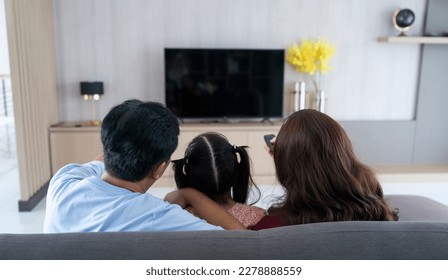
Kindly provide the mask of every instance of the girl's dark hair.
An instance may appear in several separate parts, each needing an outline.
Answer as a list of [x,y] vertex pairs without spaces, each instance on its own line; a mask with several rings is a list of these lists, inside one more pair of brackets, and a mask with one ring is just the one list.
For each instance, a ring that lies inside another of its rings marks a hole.
[[224,135],[213,132],[207,132],[195,137],[188,146],[183,159],[173,161],[173,167],[175,180],[178,188],[192,187],[202,192],[216,202],[224,202],[225,195],[231,191],[233,199],[239,203],[247,203],[250,188],[252,184],[258,193],[258,197],[254,203],[258,201],[260,195],[260,191],[254,183],[251,174],[251,169],[249,156],[246,150],[247,146],[232,146]]
[[287,214],[287,224],[300,224],[320,222],[359,220],[393,220],[393,213],[385,201],[381,186],[372,170],[358,160],[355,155],[350,141],[343,128],[334,120],[323,113],[310,109],[297,111],[287,118],[281,128],[276,139],[273,153],[276,171],[278,179],[285,189],[285,195],[273,209],[284,210]]

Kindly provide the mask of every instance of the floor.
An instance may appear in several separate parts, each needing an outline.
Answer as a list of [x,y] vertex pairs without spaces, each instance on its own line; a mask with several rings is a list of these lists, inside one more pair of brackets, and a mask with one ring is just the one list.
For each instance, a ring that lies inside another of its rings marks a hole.
[[32,212],[18,212],[18,201],[20,200],[18,167],[16,150],[15,135],[14,118],[1,116],[0,119],[0,233],[35,233],[42,232],[43,222],[45,211],[45,200],[41,201]]
[[[0,233],[37,233],[42,232],[45,210],[45,200],[43,200],[30,212],[18,212],[18,202],[20,198],[19,189],[19,180],[18,169],[15,168],[5,173],[0,174]],[[2,158],[2,165],[4,164]]]

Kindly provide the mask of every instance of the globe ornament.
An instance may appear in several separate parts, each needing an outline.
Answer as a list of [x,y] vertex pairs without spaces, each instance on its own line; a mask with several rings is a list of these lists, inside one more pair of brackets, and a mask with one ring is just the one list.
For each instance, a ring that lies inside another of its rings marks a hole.
[[413,12],[409,9],[397,9],[394,13],[392,20],[393,22],[394,27],[400,32],[399,36],[406,36],[405,33],[410,27],[413,23],[415,19],[415,16]]

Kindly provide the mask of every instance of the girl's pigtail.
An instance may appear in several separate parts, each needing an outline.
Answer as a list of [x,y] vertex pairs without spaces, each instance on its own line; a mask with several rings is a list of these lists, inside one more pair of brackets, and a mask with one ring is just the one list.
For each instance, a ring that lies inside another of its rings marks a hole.
[[[244,204],[248,201],[249,191],[252,184],[260,194],[260,192],[258,188],[253,181],[251,174],[250,158],[246,150],[247,146],[233,146],[233,151],[238,160],[238,154],[239,156],[239,161],[237,164],[237,175],[234,182],[233,189],[233,198],[236,202]],[[254,203],[255,203],[260,199],[258,197]]]
[[188,157],[184,157],[184,158],[177,160],[172,161],[173,165],[174,176],[176,184],[179,189],[184,188],[189,186],[189,178],[187,174],[186,167],[188,163]]

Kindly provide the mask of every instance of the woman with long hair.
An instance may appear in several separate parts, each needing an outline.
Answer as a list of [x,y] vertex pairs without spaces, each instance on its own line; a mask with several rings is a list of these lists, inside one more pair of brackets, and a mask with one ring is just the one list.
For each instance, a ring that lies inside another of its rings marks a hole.
[[268,210],[268,215],[262,219],[253,229],[261,229],[289,225],[323,222],[360,220],[371,221],[391,221],[396,219],[396,213],[386,204],[381,186],[372,170],[358,160],[355,155],[350,140],[340,124],[327,115],[315,110],[308,109],[295,112],[285,120],[275,140],[273,154],[277,177],[285,192],[284,196]]

